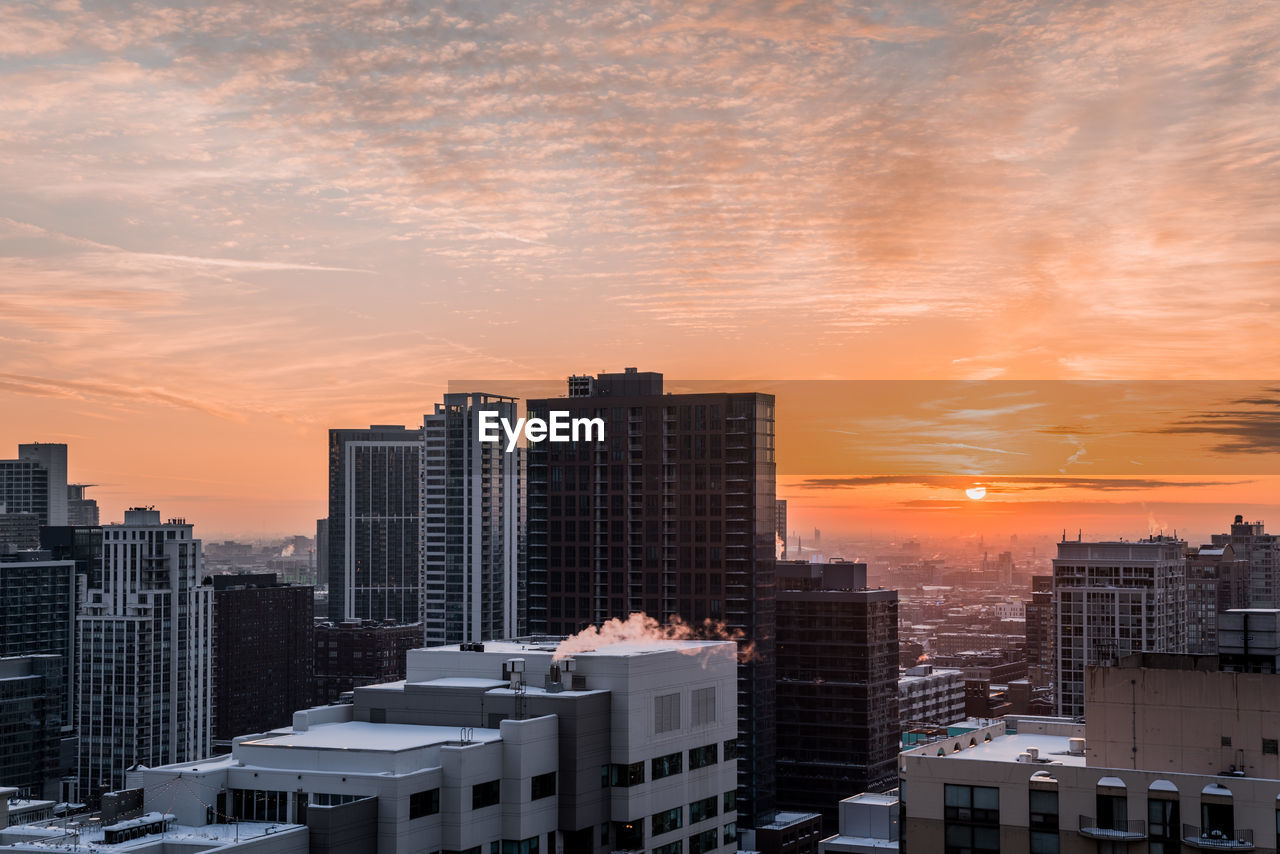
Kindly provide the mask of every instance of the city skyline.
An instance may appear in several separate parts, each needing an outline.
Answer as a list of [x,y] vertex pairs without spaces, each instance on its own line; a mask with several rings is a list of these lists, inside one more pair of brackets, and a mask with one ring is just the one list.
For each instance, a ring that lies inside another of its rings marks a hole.
[[[1263,3],[1014,4],[991,2],[854,8],[834,3],[642,4],[533,3],[502,11],[461,4],[424,11],[407,4],[286,8],[243,6],[88,8],[74,2],[2,10],[0,206],[0,396],[5,442],[69,442],[76,480],[96,483],[107,519],[139,501],[179,508],[213,534],[298,532],[322,514],[325,429],[416,422],[456,376],[544,376],[643,364],[673,377],[879,379],[1220,379],[1257,376],[1280,355],[1274,329],[1276,201],[1275,5]],[[1150,515],[1198,520],[1275,514],[1257,482],[1228,497],[1169,487],[1108,511],[1121,530]],[[948,516],[918,490],[862,505],[785,489],[798,514],[828,528],[841,506],[906,531]],[[1035,529],[1072,508],[1067,494],[1054,506],[1018,512]],[[949,515],[1006,512],[1000,500]]]

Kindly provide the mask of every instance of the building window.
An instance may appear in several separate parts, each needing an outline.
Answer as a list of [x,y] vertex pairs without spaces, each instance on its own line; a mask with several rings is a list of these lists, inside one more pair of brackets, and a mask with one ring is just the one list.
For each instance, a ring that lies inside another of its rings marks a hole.
[[699,726],[714,723],[716,719],[715,698],[715,686],[693,690],[691,697],[692,701],[692,725]]
[[284,822],[288,821],[288,792],[272,791],[232,789],[232,815],[238,819],[253,821]]
[[1224,735],[1225,736],[1221,736],[1221,747],[1232,747],[1232,737]]
[[500,802],[500,780],[495,780],[475,785],[472,788],[472,810],[479,809],[495,805]]
[[1058,798],[1057,791],[1037,789],[1031,789],[1029,793],[1029,827],[1036,830],[1057,831],[1059,827]]
[[620,764],[613,764],[608,766],[610,775],[609,784],[614,787],[628,787],[645,783],[644,768],[643,761],[626,765]]
[[1097,828],[1124,831],[1128,830],[1127,805],[1127,795],[1104,794],[1100,793],[1096,795],[1097,817]]
[[655,697],[655,735],[680,729],[680,693],[674,693]]
[[694,835],[689,838],[690,844],[690,854],[705,854],[714,850],[719,847],[718,838],[718,829],[714,828]]
[[717,764],[718,745],[714,743],[702,747],[689,749],[689,760],[690,770],[695,770]]
[[724,742],[723,749],[724,762],[738,759],[738,744],[736,739],[732,739]]
[[723,810],[725,813],[736,812],[736,790],[724,793],[723,798]]
[[652,773],[652,779],[656,780],[681,773],[683,769],[683,754],[679,752],[651,759]]
[[412,820],[439,813],[440,807],[439,788],[417,792],[410,795],[409,806],[409,818]]
[[992,854],[999,851],[999,789],[994,787],[948,785],[944,787],[945,848],[946,854]]
[[1265,755],[1276,755],[1280,754],[1280,742],[1276,739],[1268,739],[1264,738],[1262,741],[1262,753]]
[[683,840],[678,840],[663,845],[654,849],[654,854],[683,854]]
[[535,836],[522,840],[502,840],[501,847],[501,854],[538,854],[539,848],[539,837]]
[[690,806],[690,823],[694,824],[717,815],[717,799],[714,795],[694,802]]
[[1148,795],[1148,829],[1150,854],[1177,854],[1181,851],[1179,803],[1175,798],[1157,798]]
[[638,850],[644,848],[644,835],[641,822],[613,822],[614,845],[616,849],[625,850]]
[[676,807],[669,810],[655,814],[651,818],[651,837],[670,832],[683,826],[683,807]]
[[545,774],[534,776],[531,782],[531,800],[537,800],[556,795],[556,772],[550,772]]
[[729,844],[737,841],[736,822],[731,822],[723,826],[723,844]]

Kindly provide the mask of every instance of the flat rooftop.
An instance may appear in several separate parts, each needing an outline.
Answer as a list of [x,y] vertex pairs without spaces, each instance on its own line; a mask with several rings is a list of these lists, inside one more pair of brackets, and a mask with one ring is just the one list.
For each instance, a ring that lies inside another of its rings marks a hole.
[[[417,749],[459,741],[460,727],[376,723],[349,721],[337,723],[313,725],[307,730],[246,741],[241,743],[250,746],[394,752]],[[489,742],[501,740],[500,731],[495,729],[473,728],[470,734],[473,742]]]
[[[586,655],[611,656],[623,656],[640,655],[664,652],[690,652],[736,642],[727,640],[690,640],[655,639],[651,640],[629,640],[614,642],[603,640],[593,646],[588,642],[582,642],[586,648],[566,652],[566,657],[576,657]],[[540,639],[524,641],[520,639],[483,642],[483,654],[501,654],[516,657],[531,653],[552,654],[562,645],[560,639]],[[461,646],[456,644],[428,648],[428,652],[443,651],[462,652]]]
[[[1066,736],[1035,734],[1007,734],[994,737],[990,742],[978,741],[976,746],[969,746],[970,735],[966,733],[930,743],[907,753],[922,755],[936,755],[936,750],[945,750],[945,758],[957,760],[969,760],[999,762],[1016,762],[1019,755],[1028,752],[1028,748],[1037,748],[1040,761],[1027,764],[1029,769],[1052,769],[1054,763],[1069,766],[1085,767],[1087,758],[1084,754],[1075,755],[1068,753],[1070,738]],[[952,752],[952,747],[956,742],[962,746],[960,752]]]

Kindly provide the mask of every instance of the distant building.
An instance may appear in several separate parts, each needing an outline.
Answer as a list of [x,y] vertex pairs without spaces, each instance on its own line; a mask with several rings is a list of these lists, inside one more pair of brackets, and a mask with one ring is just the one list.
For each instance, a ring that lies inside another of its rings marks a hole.
[[787,542],[788,538],[787,517],[787,501],[779,498],[776,503],[777,559],[782,560],[788,559]]
[[316,520],[315,550],[316,560],[316,587],[327,590],[327,586],[329,582],[329,548],[328,527],[329,521],[327,517]]
[[313,851],[407,854],[426,851],[602,854],[625,851],[695,854],[728,854],[738,850],[736,799],[736,645],[728,642],[635,642],[556,657],[556,644],[525,639],[483,644],[483,650],[439,647],[411,651],[406,682],[356,688],[354,703],[299,711],[287,732],[237,741],[230,756],[143,771],[146,809],[170,813],[182,825],[205,826],[227,819],[307,823]]
[[528,400],[529,415],[565,410],[571,417],[603,418],[605,441],[531,444],[527,450],[529,632],[566,635],[640,610],[663,623],[676,618],[699,629],[710,622],[741,636],[741,646],[754,652],[740,663],[739,721],[742,748],[739,804],[744,825],[769,821],[775,808],[775,762],[774,571],[777,527],[775,522],[774,397],[768,394],[719,392],[664,394],[662,373],[628,370],[569,379],[568,397]]
[[[837,829],[838,800],[850,793],[890,789],[896,784],[896,759],[901,732],[898,705],[898,598],[896,590],[867,589],[865,563],[810,564],[799,561],[780,561],[776,570],[777,680],[777,771],[778,805],[785,810],[821,814],[830,831]],[[769,834],[758,827],[757,844]]]
[[95,499],[87,498],[84,491],[95,484],[67,484],[68,498],[68,511],[66,524],[70,526],[91,527],[100,525],[99,507]]
[[193,537],[193,526],[178,518],[162,523],[159,511],[145,507],[126,510],[124,523],[103,526],[103,563],[99,584],[89,587],[76,619],[76,669],[79,798],[92,805],[105,792],[125,787],[127,770],[137,765],[155,765],[209,756],[213,718],[212,671],[213,662],[212,589],[202,585],[201,542]]
[[424,420],[423,438],[421,535],[424,633],[427,646],[498,639],[524,634],[524,585],[519,553],[521,536],[521,450],[507,451],[502,444],[479,441],[479,418],[486,411],[515,423],[517,406],[514,398],[480,393],[449,393]]
[[290,586],[277,583],[275,574],[212,575],[215,640],[214,682],[216,711],[213,738],[222,747],[236,736],[288,725],[295,710],[312,705],[314,641],[313,636],[313,590],[311,586]]
[[0,656],[0,781],[19,790],[28,798],[38,798],[57,793],[57,781],[62,776],[61,749],[66,709],[66,688],[64,682],[64,659],[57,655],[24,655],[13,657]]
[[1186,652],[1186,567],[1183,542],[1162,536],[1144,540],[1107,542],[1061,541],[1053,565],[1055,614],[1057,710],[1060,715],[1077,716],[1084,715],[1085,667],[1112,661],[1136,651]]
[[10,513],[0,504],[0,550],[16,551],[37,548],[39,544],[40,520],[36,513]]
[[898,700],[900,724],[904,731],[920,726],[943,725],[965,720],[965,701],[964,674],[958,669],[937,668],[929,664],[920,664],[904,670],[898,679]]
[[1219,614],[1227,610],[1248,608],[1250,600],[1250,568],[1248,560],[1238,557],[1230,544],[1218,547],[1206,546],[1186,549],[1187,631],[1188,641],[1187,652],[1195,654],[1213,654],[1218,652],[1217,627]]
[[422,471],[422,430],[376,424],[368,429],[330,429],[329,436],[328,576],[330,621],[365,620],[411,624],[421,623],[420,535]]
[[1280,609],[1235,609],[1218,614],[1218,654],[1221,668],[1226,671],[1256,673],[1280,673]]
[[349,621],[341,624],[319,623],[314,626],[314,679],[313,702],[320,704],[335,702],[356,687],[393,681],[405,678],[406,656],[409,650],[421,647],[423,632],[421,624],[385,625]]
[[1055,674],[1055,661],[1056,639],[1053,598],[1053,576],[1033,576],[1031,600],[1024,605],[1025,633],[1025,654],[1028,670],[1028,677],[1035,688],[1051,684]]
[[66,525],[68,521],[67,456],[67,445],[51,443],[19,444],[17,459],[0,460],[0,501],[10,513],[36,513],[40,525]]
[[1251,590],[1248,607],[1263,608],[1280,607],[1280,592],[1277,588],[1277,571],[1280,566],[1280,536],[1266,533],[1263,521],[1245,522],[1242,515],[1236,515],[1228,534],[1215,534],[1210,537],[1214,547],[1231,546],[1236,556],[1249,561]]
[[822,816],[818,813],[786,811],[779,811],[769,823],[762,824],[753,831],[743,831],[743,850],[757,851],[761,854],[817,854],[822,835]]

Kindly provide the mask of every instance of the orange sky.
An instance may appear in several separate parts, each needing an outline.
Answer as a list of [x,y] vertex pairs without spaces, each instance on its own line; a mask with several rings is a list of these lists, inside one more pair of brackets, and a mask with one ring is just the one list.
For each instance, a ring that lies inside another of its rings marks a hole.
[[[633,365],[695,379],[1267,380],[1279,365],[1280,213],[1278,6],[1270,2],[1037,3],[976,0],[867,6],[828,2],[528,2],[499,9],[472,3],[140,4],[103,8],[63,2],[0,5],[0,455],[24,440],[68,441],[74,478],[95,483],[108,520],[134,502],[195,520],[204,535],[307,531],[324,508],[326,428],[417,421],[453,378],[554,377]],[[1147,494],[1042,488],[1038,506],[1003,507],[1035,529],[1099,502],[1127,502],[1105,522],[1127,528],[1149,514],[1204,527],[1241,500],[1264,514],[1274,493],[1260,480],[1241,486],[1152,486]],[[792,499],[830,526],[880,519],[944,528],[986,524],[1005,498],[962,510],[903,503],[955,498],[939,485],[884,484],[798,491]],[[1210,476],[1265,452],[1255,448],[1187,469],[1182,458],[1208,457],[1209,441],[1149,474]],[[1044,433],[1033,474],[1044,474],[1067,440]]]

